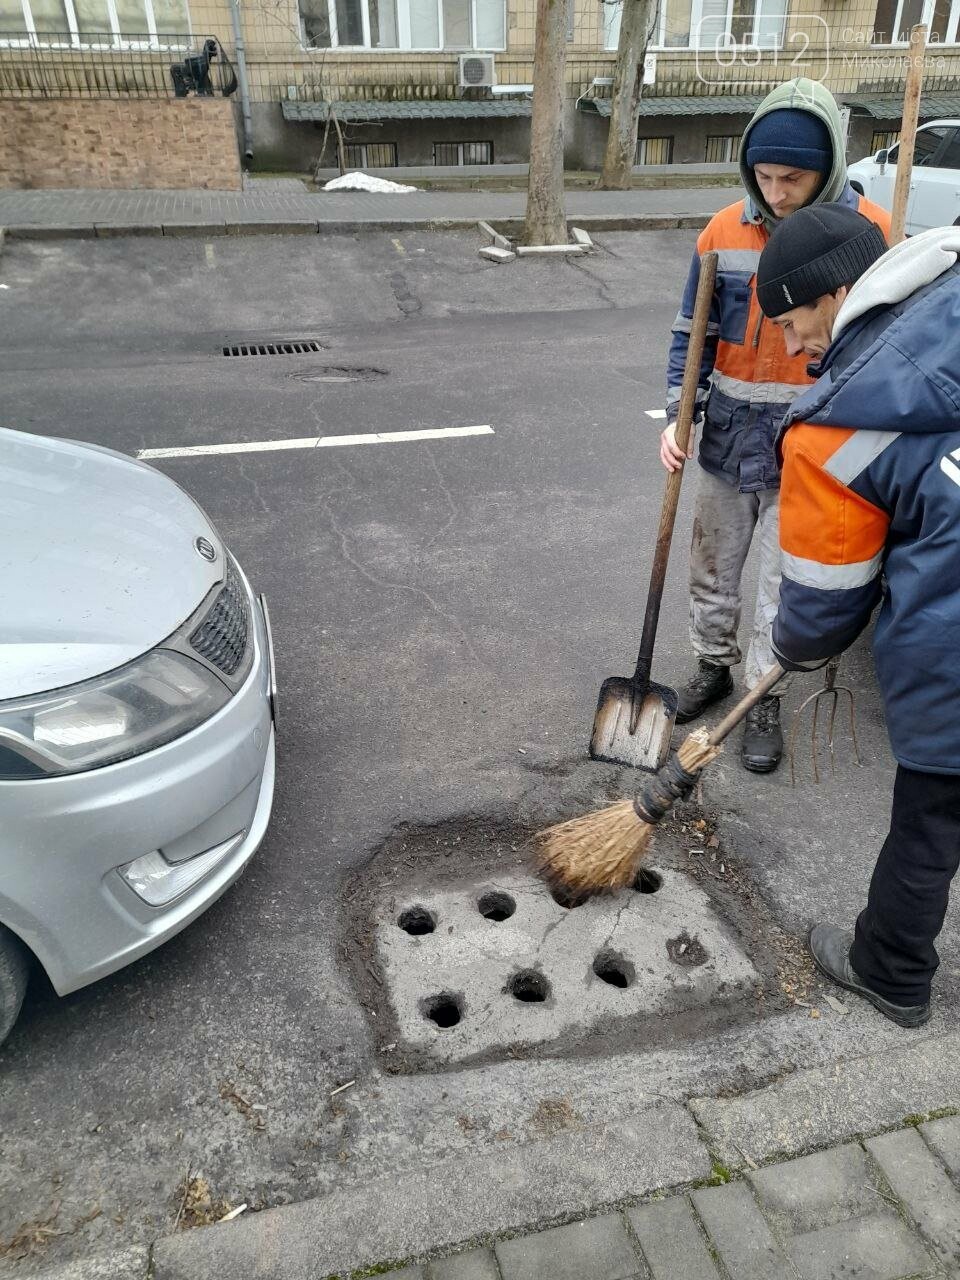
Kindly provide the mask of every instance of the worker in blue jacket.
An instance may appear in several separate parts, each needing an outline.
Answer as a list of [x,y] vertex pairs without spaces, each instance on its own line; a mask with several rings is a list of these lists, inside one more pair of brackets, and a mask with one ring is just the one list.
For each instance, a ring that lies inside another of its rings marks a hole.
[[782,329],[788,350],[816,359],[817,381],[793,402],[783,423],[780,528],[782,571],[779,610],[772,629],[773,650],[785,668],[815,668],[853,643],[879,605],[872,643],[892,748],[898,762],[890,828],[873,872],[867,902],[852,933],[833,924],[817,924],[810,933],[810,949],[820,970],[903,1026],[920,1026],[930,1015],[931,982],[939,962],[934,943],[943,925],[951,881],[960,863],[960,500],[960,227],[930,230],[887,251],[878,229],[851,208],[828,205],[798,211],[775,231],[759,262],[756,293],[765,313]]

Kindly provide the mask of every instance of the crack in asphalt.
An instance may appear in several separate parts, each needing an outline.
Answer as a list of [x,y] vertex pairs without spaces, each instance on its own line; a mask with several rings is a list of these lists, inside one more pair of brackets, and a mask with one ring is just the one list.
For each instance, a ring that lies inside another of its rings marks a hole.
[[457,618],[446,610],[423,588],[409,584],[392,581],[378,577],[350,553],[348,535],[340,528],[329,502],[329,494],[320,494],[319,501],[331,531],[339,543],[341,558],[373,585],[379,588],[407,593],[423,600],[436,616],[456,632],[474,663],[485,670],[489,669],[474,647],[467,633]]
[[570,255],[569,261],[571,266],[585,275],[597,286],[597,297],[610,308],[618,310],[618,304],[610,294],[608,283],[597,275],[584,263]]
[[437,477],[441,491],[446,501],[450,513],[448,518],[444,523],[422,547],[424,551],[431,547],[442,538],[454,523],[459,513],[447,486],[435,457],[433,449],[430,445],[424,445],[424,452]]
[[248,456],[240,453],[238,469],[240,475],[250,486],[252,495],[260,505],[264,515],[269,516],[271,512],[271,508],[262,495],[258,479],[248,470],[249,464]]

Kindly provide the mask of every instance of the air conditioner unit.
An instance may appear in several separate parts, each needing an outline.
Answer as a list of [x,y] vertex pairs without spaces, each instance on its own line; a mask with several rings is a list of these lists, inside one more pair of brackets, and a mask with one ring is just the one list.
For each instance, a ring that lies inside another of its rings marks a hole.
[[461,88],[490,87],[495,86],[497,82],[494,57],[490,55],[472,55],[461,55],[459,59],[459,84]]

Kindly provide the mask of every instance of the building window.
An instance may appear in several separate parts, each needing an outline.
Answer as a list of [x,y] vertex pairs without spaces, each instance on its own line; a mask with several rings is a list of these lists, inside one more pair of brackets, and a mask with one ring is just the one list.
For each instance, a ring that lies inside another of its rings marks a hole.
[[397,143],[386,143],[344,144],[342,167],[347,169],[388,168],[398,166]]
[[712,163],[731,163],[737,161],[741,135],[714,135],[706,137],[705,162]]
[[433,143],[433,164],[440,166],[489,165],[493,163],[493,142],[453,142],[451,143]]
[[[659,25],[651,44],[651,49],[686,48],[728,48],[734,45],[773,49],[782,48],[788,0],[664,0],[660,7]],[[607,49],[616,49],[618,45],[623,0],[601,0],[603,7],[604,44]]]
[[672,163],[673,145],[674,140],[672,136],[658,137],[638,138],[635,160],[635,165],[663,165]]
[[315,48],[352,47],[382,49],[454,49],[503,50],[505,46],[505,0],[298,0],[303,45]]
[[4,34],[2,45],[23,43],[32,45],[78,47],[106,45],[113,47],[182,48],[190,42],[190,20],[186,0],[0,0],[0,29]]
[[[911,28],[923,20],[924,0],[878,0],[874,24],[873,44],[900,44],[909,42]],[[960,17],[960,0],[933,0],[932,10],[929,15],[928,41],[932,44],[957,43]]]
[[872,134],[870,146],[870,154],[872,155],[881,149],[888,149],[896,143],[899,138],[899,131],[883,130],[885,131],[876,131]]

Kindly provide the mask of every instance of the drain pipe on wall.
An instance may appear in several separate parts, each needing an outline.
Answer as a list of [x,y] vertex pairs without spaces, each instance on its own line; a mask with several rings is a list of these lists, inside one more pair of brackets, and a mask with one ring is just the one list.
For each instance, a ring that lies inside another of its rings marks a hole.
[[248,161],[253,159],[252,132],[252,123],[250,105],[249,86],[247,76],[244,42],[242,32],[238,0],[230,0],[229,5],[234,36],[238,86],[240,95],[244,140],[244,158]]

